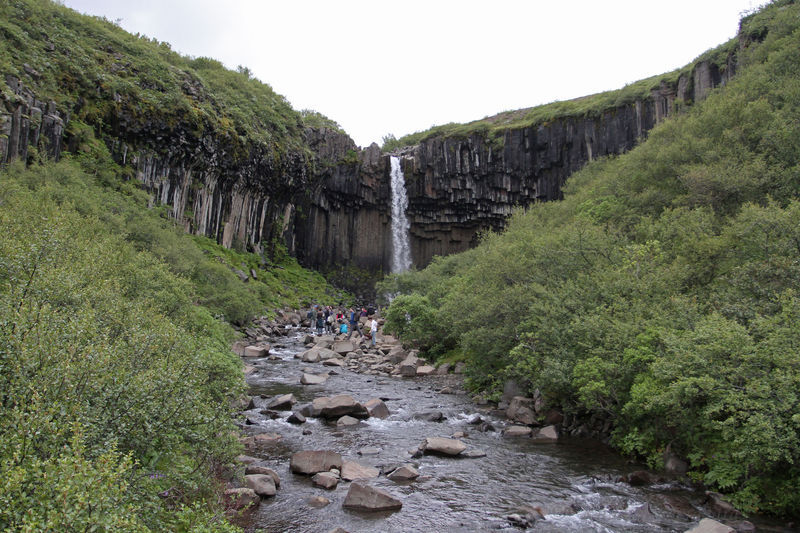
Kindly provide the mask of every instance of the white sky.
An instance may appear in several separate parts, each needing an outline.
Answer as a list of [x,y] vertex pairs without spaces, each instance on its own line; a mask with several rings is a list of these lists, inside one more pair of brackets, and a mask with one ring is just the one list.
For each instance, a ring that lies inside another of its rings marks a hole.
[[761,6],[762,0],[407,0],[400,1],[378,0],[63,0],[64,4],[81,12],[118,20],[124,29],[166,41],[181,54],[216,58],[232,69],[241,64],[250,68],[255,76],[286,97],[296,109],[315,109],[339,123],[361,147],[377,141],[389,133],[400,136],[448,122],[467,122],[500,112],[616,89],[634,81],[682,67],[703,52],[735,36],[741,12]]

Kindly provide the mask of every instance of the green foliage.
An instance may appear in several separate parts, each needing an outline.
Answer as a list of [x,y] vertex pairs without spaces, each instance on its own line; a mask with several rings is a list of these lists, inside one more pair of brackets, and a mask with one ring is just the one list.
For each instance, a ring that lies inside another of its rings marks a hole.
[[[487,235],[478,247],[462,255],[437,260],[424,270],[387,278],[381,287],[389,293],[399,293],[388,314],[399,317],[413,304],[422,318],[413,328],[389,321],[403,340],[436,351],[430,339],[443,339],[465,356],[471,383],[493,396],[509,377],[575,416],[611,422],[613,445],[660,467],[666,447],[690,460],[692,478],[727,494],[741,510],[796,516],[800,505],[800,365],[798,329],[800,306],[800,171],[800,4],[777,2],[744,19],[739,74],[722,89],[651,131],[646,141],[627,154],[590,163],[568,180],[563,201],[537,205],[513,215],[504,233]],[[705,59],[728,57],[728,48],[707,53]]]

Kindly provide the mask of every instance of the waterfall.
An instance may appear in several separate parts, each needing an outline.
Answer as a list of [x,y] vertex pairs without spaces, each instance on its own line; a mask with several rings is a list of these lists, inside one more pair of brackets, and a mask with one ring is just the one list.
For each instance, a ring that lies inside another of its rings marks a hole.
[[406,211],[408,204],[408,199],[405,186],[405,180],[399,158],[392,156],[390,160],[391,166],[391,185],[392,219],[391,223],[392,235],[392,255],[391,272],[397,273],[409,270],[412,264],[411,257],[409,233],[410,224],[406,216]]

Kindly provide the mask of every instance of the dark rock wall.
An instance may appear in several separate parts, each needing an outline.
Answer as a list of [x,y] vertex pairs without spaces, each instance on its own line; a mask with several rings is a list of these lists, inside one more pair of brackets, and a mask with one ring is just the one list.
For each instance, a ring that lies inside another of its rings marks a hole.
[[[297,149],[278,158],[264,145],[234,146],[225,138],[198,137],[179,122],[168,127],[158,120],[138,121],[128,118],[123,102],[105,122],[111,130],[100,132],[118,163],[130,167],[151,195],[153,205],[167,205],[171,216],[190,232],[205,235],[228,247],[236,245],[259,251],[279,237],[304,265],[324,270],[352,268],[374,272],[389,272],[391,261],[389,158],[375,144],[360,151],[347,135],[336,131],[307,129],[304,134],[308,150]],[[476,245],[481,230],[502,228],[514,207],[559,198],[566,178],[594,158],[628,151],[658,122],[674,111],[676,99],[687,102],[702,100],[712,88],[724,84],[735,71],[732,60],[724,69],[706,61],[697,64],[690,76],[681,77],[675,86],[662,85],[646,99],[610,109],[591,117],[567,117],[536,126],[506,130],[500,143],[479,133],[466,138],[433,138],[395,154],[401,158],[408,191],[413,263],[418,267],[426,266],[434,256],[459,252]],[[67,113],[57,110],[55,104],[41,102],[14,78],[8,78],[0,106],[0,164],[17,157],[26,159],[31,146],[57,160],[67,139],[64,135]]]

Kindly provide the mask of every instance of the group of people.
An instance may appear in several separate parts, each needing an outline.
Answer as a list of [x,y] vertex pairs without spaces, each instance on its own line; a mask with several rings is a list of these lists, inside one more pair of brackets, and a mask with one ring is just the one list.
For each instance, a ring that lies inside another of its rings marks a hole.
[[[378,327],[374,309],[363,307],[359,310],[353,306],[347,309],[341,306],[335,309],[331,306],[314,305],[307,313],[307,317],[318,335],[327,333],[335,335],[340,334],[346,334],[349,340],[354,331],[358,331],[360,335],[370,339],[371,345],[375,346]],[[371,317],[369,333],[365,334],[361,327],[361,317]]]

